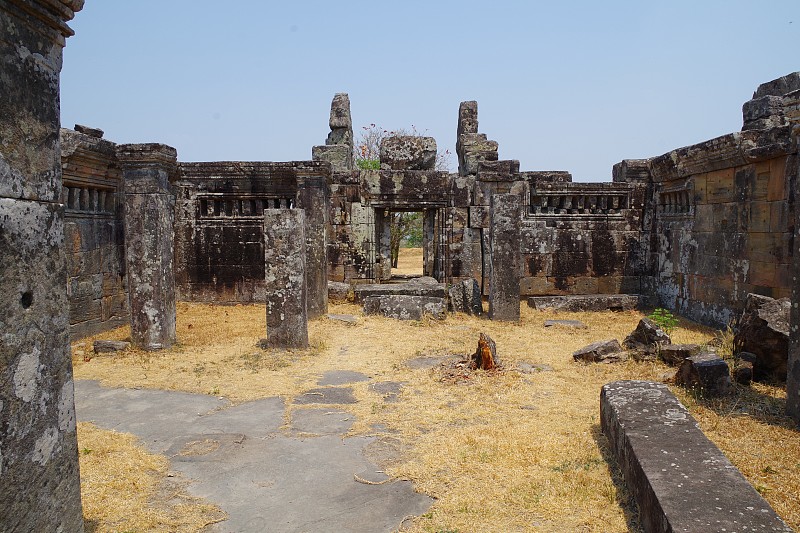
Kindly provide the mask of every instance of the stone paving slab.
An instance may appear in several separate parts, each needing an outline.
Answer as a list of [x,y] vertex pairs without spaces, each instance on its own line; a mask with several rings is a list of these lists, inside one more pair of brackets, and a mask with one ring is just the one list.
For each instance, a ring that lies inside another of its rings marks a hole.
[[[408,481],[398,481],[375,485],[359,482],[357,478],[376,483],[387,479],[381,468],[365,456],[365,447],[376,441],[374,437],[343,437],[354,419],[349,413],[320,409],[295,409],[293,415],[294,427],[288,431],[282,431],[284,404],[280,398],[270,398],[233,406],[226,400],[204,395],[158,390],[108,389],[93,381],[77,380],[75,388],[77,420],[94,422],[97,426],[135,434],[151,452],[168,454],[172,468],[190,480],[189,492],[221,507],[229,516],[228,520],[207,528],[212,533],[247,532],[302,532],[321,531],[376,532],[397,530],[404,518],[425,513],[434,500],[415,492]],[[304,432],[302,438],[293,435],[298,431]]]

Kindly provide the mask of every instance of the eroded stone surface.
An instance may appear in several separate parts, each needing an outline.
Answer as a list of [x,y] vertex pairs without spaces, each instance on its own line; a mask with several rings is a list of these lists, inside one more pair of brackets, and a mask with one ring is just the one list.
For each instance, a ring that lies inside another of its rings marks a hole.
[[402,320],[421,320],[425,315],[437,319],[444,319],[447,311],[447,304],[444,298],[410,295],[380,295],[378,296],[370,296],[364,299],[364,314],[376,314],[391,318]]
[[731,388],[731,380],[729,367],[723,359],[715,354],[707,353],[703,353],[686,358],[682,363],[675,377],[677,384],[687,387],[695,387],[701,389],[706,395],[717,396],[727,394]]
[[615,362],[627,359],[627,355],[623,350],[619,343],[616,339],[610,339],[593,343],[573,352],[573,358],[575,361],[594,362],[601,362],[606,363],[611,362]]
[[788,527],[716,446],[705,437],[690,414],[665,385],[643,381],[617,381],[603,386],[601,394],[601,422],[603,432],[609,440],[626,482],[638,505],[643,526],[646,531],[752,531],[791,532]]
[[493,320],[512,321],[519,321],[520,315],[520,254],[519,250],[521,215],[521,205],[519,196],[511,193],[491,196],[490,237],[491,246],[490,257],[490,285],[488,317]]
[[756,294],[748,294],[733,342],[740,350],[755,354],[756,358],[753,365],[754,377],[758,380],[769,380],[783,382],[786,378],[789,338],[790,299],[786,298],[777,300]]
[[390,136],[383,139],[380,146],[380,157],[381,167],[387,170],[431,170],[435,169],[437,149],[435,139],[431,137],[415,136]]
[[264,213],[265,277],[267,296],[266,314],[267,318],[267,339],[269,347],[282,348],[308,348],[308,327],[305,267],[306,263],[305,215],[301,209],[266,209]]

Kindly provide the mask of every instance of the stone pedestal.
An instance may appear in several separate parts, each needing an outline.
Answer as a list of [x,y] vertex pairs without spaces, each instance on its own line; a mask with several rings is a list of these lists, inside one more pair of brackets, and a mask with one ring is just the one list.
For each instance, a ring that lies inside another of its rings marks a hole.
[[26,1],[0,2],[0,162],[0,366],[0,528],[4,531],[83,531],[71,361],[69,345],[69,325],[64,244],[64,214],[60,200],[62,189],[59,137],[59,79],[65,38],[73,34],[65,22],[82,7],[83,1]]
[[312,319],[328,314],[328,293],[327,286],[328,278],[327,237],[326,232],[328,224],[329,198],[326,178],[322,176],[306,176],[298,175],[297,180],[298,187],[296,201],[296,206],[305,212],[306,264],[307,306],[308,318]]
[[305,212],[299,209],[265,209],[264,215],[265,275],[267,343],[270,348],[308,348],[306,266]]
[[124,216],[126,263],[131,321],[131,341],[135,346],[148,350],[156,350],[170,347],[176,341],[176,302],[173,264],[174,248],[174,213],[175,197],[170,184],[177,172],[177,153],[174,148],[161,144],[128,144],[118,146],[117,156],[123,170],[124,192]]
[[520,281],[521,263],[519,247],[521,228],[521,201],[517,194],[498,194],[491,196],[489,239],[490,282],[488,315],[491,320],[520,321]]

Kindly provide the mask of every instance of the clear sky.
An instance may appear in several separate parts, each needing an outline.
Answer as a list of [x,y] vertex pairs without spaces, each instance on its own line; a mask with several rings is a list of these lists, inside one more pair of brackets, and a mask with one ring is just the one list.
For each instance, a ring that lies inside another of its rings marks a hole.
[[181,161],[248,160],[278,161],[311,159],[311,146],[325,142],[331,98],[337,92],[349,92],[355,130],[374,122],[388,129],[414,127],[436,138],[440,150],[454,151],[458,105],[462,100],[478,100],[480,131],[499,142],[501,159],[519,159],[523,170],[570,170],[576,181],[608,181],[613,164],[623,159],[652,156],[741,129],[741,106],[761,83],[800,69],[800,0],[546,1],[403,1],[89,0],[71,24],[77,34],[67,41],[62,78],[62,124],[68,128],[78,123],[105,129],[107,139],[117,142],[162,142],[176,147]]

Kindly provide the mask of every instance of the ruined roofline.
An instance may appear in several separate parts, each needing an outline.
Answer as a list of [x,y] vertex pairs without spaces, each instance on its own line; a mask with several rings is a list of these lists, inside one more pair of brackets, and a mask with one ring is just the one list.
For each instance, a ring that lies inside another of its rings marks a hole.
[[224,161],[202,162],[179,162],[178,166],[181,177],[185,178],[228,179],[232,177],[246,177],[254,174],[291,173],[306,172],[310,171],[327,177],[331,175],[330,163],[323,161],[286,161],[282,162],[262,161]]

